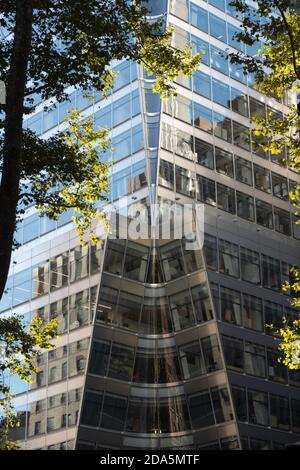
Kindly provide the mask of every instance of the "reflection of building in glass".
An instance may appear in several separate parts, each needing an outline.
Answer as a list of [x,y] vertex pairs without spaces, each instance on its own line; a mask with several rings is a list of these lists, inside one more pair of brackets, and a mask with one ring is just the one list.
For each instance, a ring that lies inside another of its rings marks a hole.
[[[262,95],[253,89],[253,78],[228,62],[225,50],[245,48],[233,38],[240,27],[228,0],[152,2],[162,15],[168,6],[168,22],[175,26],[174,43],[183,44],[189,40],[203,56],[201,68],[191,79],[179,79],[178,95],[162,104],[151,91],[152,81],[143,79],[136,65],[124,61],[115,66],[119,72],[112,95],[106,102],[97,95],[92,105],[80,91],[69,90],[72,104],[95,116],[96,125],[111,127],[114,161],[109,205],[127,196],[130,204],[160,202],[163,214],[173,201],[179,206],[196,202],[205,204],[205,243],[202,251],[186,250],[187,240],[109,239],[92,246],[79,247],[68,213],[58,224],[40,217],[31,207],[17,230],[17,239],[23,246],[16,252],[1,309],[23,314],[26,322],[35,314],[47,319],[58,318],[61,335],[56,341],[57,348],[38,357],[36,380],[29,388],[14,377],[9,378],[17,395],[15,401],[21,424],[16,436],[29,449],[103,448],[112,449],[277,449],[300,438],[300,373],[288,371],[278,363],[277,343],[267,324],[280,325],[283,315],[293,319],[296,314],[289,306],[288,296],[281,292],[281,285],[288,278],[291,265],[299,263],[299,230],[294,222],[289,195],[299,180],[299,175],[280,165],[280,157],[262,152],[249,139],[249,117],[272,111],[275,115],[285,111],[285,103]],[[62,103],[47,112],[39,110],[25,121],[26,126],[41,134],[55,132],[70,104]],[[257,52],[258,45],[244,50],[251,55]]]

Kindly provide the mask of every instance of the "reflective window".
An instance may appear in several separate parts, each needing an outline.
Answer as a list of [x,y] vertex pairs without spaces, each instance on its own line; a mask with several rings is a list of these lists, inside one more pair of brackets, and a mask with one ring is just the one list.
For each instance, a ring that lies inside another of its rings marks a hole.
[[227,33],[226,22],[217,16],[212,14],[209,15],[210,30],[210,34],[219,40],[224,42],[227,43]]
[[265,117],[266,115],[266,108],[264,103],[262,102],[260,102],[254,98],[250,96],[249,98],[250,106],[250,114],[251,118],[252,116],[261,117],[259,116]]
[[226,75],[228,75],[228,64],[227,53],[216,47],[212,46],[210,48],[211,53],[210,56],[210,64],[212,68],[217,70]]
[[254,199],[253,197],[237,191],[236,193],[237,203],[237,215],[242,218],[246,220],[253,221],[255,220],[254,211]]
[[287,178],[272,172],[272,182],[273,194],[274,196],[287,201],[289,200],[289,195],[288,182]]
[[270,171],[265,168],[259,166],[254,164],[254,175],[255,187],[260,190],[269,193],[271,192],[271,186]]
[[205,322],[213,319],[213,313],[211,303],[209,296],[208,291],[206,284],[203,284],[196,287],[192,288],[191,293],[192,291],[192,295],[195,311],[196,317],[198,322]]
[[180,357],[181,365],[183,372],[184,378],[187,379],[202,375],[205,373],[205,367],[204,360],[200,346],[199,342],[181,346],[180,347]]
[[212,404],[209,392],[206,391],[194,397],[190,397],[189,402],[189,408],[192,421],[192,424],[195,429],[210,426],[215,424]]
[[149,335],[166,334],[172,331],[172,325],[168,303],[166,298],[162,297],[145,297],[143,301],[143,307],[141,317],[141,322],[140,331],[141,333]]
[[193,138],[191,135],[179,130],[180,129],[174,129],[175,131],[175,153],[178,155],[191,160],[194,160],[194,147]]
[[[131,294],[127,292],[120,291],[118,302],[118,307],[117,311],[114,316],[114,324],[119,327],[129,329],[132,331],[138,331],[139,316],[143,299],[136,295]],[[112,293],[113,300],[117,303],[117,290],[115,295]],[[103,303],[102,296],[98,304],[102,304],[99,308],[103,309]]]
[[260,275],[260,260],[259,255],[257,252],[241,247],[241,276],[243,280],[256,284],[260,284],[261,280]]
[[214,154],[213,145],[196,138],[195,141],[195,145],[196,161],[197,163],[211,169],[215,168],[214,167]]
[[207,33],[208,31],[208,13],[207,11],[192,3],[190,3],[190,20],[192,25]]
[[248,97],[241,91],[237,89],[233,88],[231,88],[231,106],[233,111],[243,116],[248,117],[249,113],[248,104]]
[[126,381],[130,381],[132,377],[134,356],[134,352],[133,348],[126,347],[113,344],[112,348],[110,361],[109,368],[109,376],[117,379]]
[[126,414],[127,406],[127,399],[115,396],[106,395],[104,399],[102,414],[101,423],[101,427],[106,429],[110,429],[119,431],[123,431],[125,423]]
[[232,143],[232,135],[231,120],[228,118],[218,113],[214,112],[213,113],[214,131],[214,135],[219,138],[225,140],[230,143]]
[[231,323],[241,326],[242,325],[241,304],[241,296],[240,292],[230,289],[221,286],[221,310],[222,320]]
[[228,176],[232,178],[234,177],[233,156],[231,153],[225,151],[220,149],[221,148],[216,147],[215,150],[216,166],[216,170],[220,173],[224,175]]
[[212,133],[213,126],[212,117],[212,110],[205,107],[197,103],[194,103],[194,125],[207,132]]
[[203,64],[209,65],[210,60],[209,57],[209,44],[205,41],[193,35],[191,35],[191,41],[193,48],[193,53],[200,53],[201,55],[201,60]]
[[211,90],[211,77],[208,75],[202,72],[198,71],[196,71],[193,76],[193,91],[205,97],[210,100],[212,95]]
[[279,260],[263,255],[262,256],[262,273],[263,287],[264,287],[276,290],[280,290],[281,288],[280,262]]
[[255,424],[268,426],[269,424],[268,400],[268,396],[266,393],[255,391],[248,391],[248,398],[249,418],[249,422]]
[[246,150],[250,151],[249,130],[247,127],[234,121],[233,122],[233,141],[234,145],[238,146]]
[[279,358],[280,356],[278,351],[273,349],[268,349],[267,352],[268,374],[268,378],[271,380],[282,383],[287,383],[287,369],[285,365],[279,362]]
[[212,399],[215,416],[216,422],[220,423],[233,420],[233,415],[229,395],[227,388],[220,388],[218,389],[212,389],[211,392]]
[[236,179],[241,182],[250,186],[254,185],[253,184],[252,166],[251,162],[237,156],[235,156],[235,169]]
[[197,175],[197,199],[200,201],[213,206],[216,206],[216,188],[215,181],[209,179],[201,176]]
[[238,340],[233,338],[225,337],[224,335],[223,340],[223,344],[225,357],[225,361],[228,368],[232,369],[238,372],[244,372],[244,359],[243,344],[242,340]]
[[171,296],[170,298],[170,302],[174,327],[176,331],[183,329],[188,328],[195,325],[195,320],[192,301],[190,292],[191,291],[187,290]]
[[160,248],[160,251],[164,275],[166,282],[179,277],[184,274],[184,268],[183,257],[180,245],[178,241],[176,240]]
[[292,425],[293,431],[300,433],[300,400],[291,399],[292,419]]
[[270,425],[275,428],[285,430],[290,430],[290,421],[289,400],[286,398],[278,396],[270,395]]
[[244,388],[238,387],[232,387],[233,400],[237,417],[238,420],[243,422],[247,421],[247,402],[246,391]]
[[265,377],[266,375],[265,348],[256,344],[245,342],[245,371],[247,374],[254,375],[260,377]]
[[217,270],[218,268],[218,259],[217,252],[218,254],[217,247],[217,241],[216,237],[210,236],[209,234],[205,233],[204,248],[204,252],[206,264],[207,267],[213,270]]
[[274,228],[273,217],[273,213],[272,206],[269,204],[262,201],[256,199],[256,220],[257,224],[261,225],[267,228],[272,229]]
[[133,242],[129,241],[128,240],[127,244],[125,260],[124,267],[124,277],[126,277],[140,282],[144,282],[145,280],[149,250],[148,248]]
[[231,46],[244,52],[245,46],[243,43],[244,42],[238,41],[237,36],[241,31],[242,30],[234,26],[228,22],[227,24],[228,30],[228,44]]
[[34,214],[36,215],[30,216],[25,218],[23,222],[23,243],[26,243],[38,237],[39,235],[39,227],[40,219],[38,214]]
[[235,277],[240,278],[239,257],[239,249],[238,245],[233,244],[229,242],[223,240],[219,240],[219,271],[225,274]]
[[173,190],[174,188],[174,165],[171,163],[164,160],[160,160],[159,179],[159,184],[163,186]]
[[275,230],[285,235],[290,236],[291,236],[291,220],[290,213],[281,209],[274,207],[274,208]]
[[93,343],[90,362],[89,369],[89,373],[104,376],[107,374],[107,369],[109,357],[110,347],[109,343],[99,342],[94,341]]
[[102,405],[102,394],[98,392],[87,391],[85,394],[83,404],[83,409],[82,413],[81,422],[84,425],[96,427],[100,426],[99,425],[100,416]]
[[230,106],[230,87],[222,82],[218,80],[213,78],[212,80],[213,100],[215,102],[225,107],[229,108]]
[[121,275],[123,270],[123,260],[125,249],[125,240],[109,240],[107,252],[104,263],[104,270],[109,272],[113,274]]
[[207,374],[223,368],[223,366],[220,352],[220,348],[216,334],[211,336],[201,339],[201,343]]
[[[266,331],[270,334],[276,335],[275,334],[276,329],[281,327],[283,322],[283,309],[282,305],[267,301],[264,301],[264,314],[266,327]],[[274,325],[274,331],[270,326],[270,325]]]
[[189,170],[183,168],[176,165],[175,167],[176,189],[177,192],[184,194],[190,197],[195,197],[195,183],[194,174]]
[[217,183],[217,196],[218,208],[223,210],[232,214],[236,214],[236,208],[235,191],[232,189],[219,183]]

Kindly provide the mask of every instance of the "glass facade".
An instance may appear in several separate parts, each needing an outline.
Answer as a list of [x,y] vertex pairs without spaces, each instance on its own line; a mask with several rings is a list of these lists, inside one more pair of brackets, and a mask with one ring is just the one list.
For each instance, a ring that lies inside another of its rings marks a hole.
[[68,108],[76,107],[95,117],[95,125],[110,128],[111,150],[105,159],[112,162],[108,208],[127,197],[127,205],[159,203],[163,212],[175,201],[179,209],[185,204],[204,204],[204,245],[194,250],[188,250],[188,239],[152,239],[149,234],[139,239],[105,236],[101,228],[98,245],[79,246],[72,222],[72,212],[67,212],[57,223],[41,216],[32,206],[27,208],[14,236],[21,246],[15,253],[0,311],[5,315],[12,310],[22,315],[26,324],[35,316],[58,319],[60,335],[56,348],[36,358],[37,373],[30,387],[13,376],[7,378],[15,392],[16,411],[21,423],[14,436],[27,449],[191,449],[195,450],[278,449],[300,439],[300,372],[286,370],[279,361],[275,332],[269,325],[280,326],[283,317],[295,320],[298,312],[290,307],[288,293],[281,290],[282,283],[289,278],[291,266],[300,265],[299,248],[300,233],[295,222],[289,194],[300,180],[298,173],[288,169],[278,156],[259,151],[249,134],[251,116],[287,112],[284,102],[260,94],[254,87],[254,77],[228,61],[227,52],[232,50],[254,55],[262,44],[247,47],[235,40],[240,28],[239,16],[228,0],[170,0],[163,2],[151,1],[153,12],[174,26],[173,42],[177,45],[189,44],[203,56],[201,66],[190,79],[178,77],[177,96],[161,103],[151,90],[152,82],[133,62],[119,61],[115,67],[118,74],[107,101],[95,92],[92,99],[78,89],[70,91],[69,100],[45,111],[40,106],[35,114],[26,118],[24,125],[42,136],[55,132],[64,120]]

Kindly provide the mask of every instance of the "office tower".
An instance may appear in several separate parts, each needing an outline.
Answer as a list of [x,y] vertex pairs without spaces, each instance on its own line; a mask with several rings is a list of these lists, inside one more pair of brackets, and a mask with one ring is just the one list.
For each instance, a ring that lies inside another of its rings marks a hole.
[[57,349],[39,356],[35,383],[28,387],[13,377],[9,378],[17,393],[15,401],[21,426],[14,435],[28,449],[278,449],[300,439],[300,374],[287,370],[277,362],[277,344],[269,324],[280,325],[283,316],[293,318],[298,315],[290,307],[287,296],[281,292],[281,285],[289,276],[290,265],[299,265],[300,232],[292,213],[289,195],[299,180],[298,174],[279,164],[282,157],[258,151],[249,139],[250,115],[261,115],[271,111],[277,116],[284,112],[287,102],[264,96],[253,89],[254,76],[244,74],[241,67],[228,63],[227,51],[242,50],[253,56],[261,44],[246,48],[235,39],[240,23],[228,0],[171,0],[153,2],[153,17],[163,17],[174,26],[174,44],[183,45],[189,41],[202,56],[202,65],[191,79],[178,78],[178,96],[163,102],[152,91],[153,82],[136,64],[125,61],[111,65],[119,72],[113,92],[106,102],[97,93],[92,104],[80,91],[69,90],[71,103],[63,103],[46,113],[41,103],[34,114],[24,121],[26,126],[47,137],[57,130],[71,104],[79,107],[84,115],[94,114],[96,125],[111,127],[114,161],[109,206],[122,203],[133,208],[142,203],[149,207],[157,202],[164,213],[174,203],[179,207],[201,203],[205,205],[205,241],[203,249],[187,250],[188,238],[154,239],[148,234],[139,240],[128,237],[104,238],[95,246],[80,247],[68,214],[57,223],[39,217],[34,208],[29,208],[16,234],[22,247],[15,253],[5,296],[2,301],[2,311],[25,314],[25,322],[37,313],[47,319],[57,316],[62,334],[56,341]]

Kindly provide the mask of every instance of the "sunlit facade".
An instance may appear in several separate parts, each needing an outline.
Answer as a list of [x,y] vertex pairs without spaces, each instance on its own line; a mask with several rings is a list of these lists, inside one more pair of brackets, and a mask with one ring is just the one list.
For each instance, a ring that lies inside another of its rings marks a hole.
[[[186,249],[187,240],[154,240],[149,236],[139,240],[106,238],[101,227],[97,228],[101,239],[96,246],[79,246],[69,213],[57,223],[40,217],[33,207],[29,208],[17,231],[17,240],[22,246],[15,252],[5,295],[0,305],[4,316],[12,311],[23,315],[26,323],[35,315],[59,319],[60,336],[56,341],[57,348],[38,357],[36,381],[29,386],[13,377],[7,377],[16,393],[15,404],[22,425],[13,435],[27,449],[276,449],[300,439],[300,373],[289,372],[277,362],[277,344],[267,323],[280,324],[283,316],[292,318],[297,314],[289,307],[288,296],[281,292],[281,285],[289,276],[290,265],[299,265],[300,231],[294,222],[289,194],[299,180],[298,174],[279,164],[281,156],[258,152],[247,138],[251,115],[260,115],[267,112],[284,113],[287,103],[266,97],[253,89],[253,77],[244,75],[242,69],[229,63],[226,52],[245,49],[234,37],[241,24],[227,0],[163,0],[151,2],[154,16],[164,16],[174,27],[174,45],[189,43],[203,56],[201,66],[191,79],[178,79],[178,96],[163,102],[151,92],[153,83],[135,63],[125,62],[111,64],[119,72],[113,92],[105,102],[98,93],[92,102],[79,90],[69,89],[70,100],[45,113],[41,102],[34,115],[25,120],[25,126],[46,137],[62,128],[67,109],[76,105],[84,116],[95,115],[95,125],[111,128],[113,166],[109,207],[123,201],[130,205],[159,203],[163,207],[201,203],[205,205],[205,241],[203,250],[190,251]],[[257,53],[258,45],[245,50],[250,56]]]

